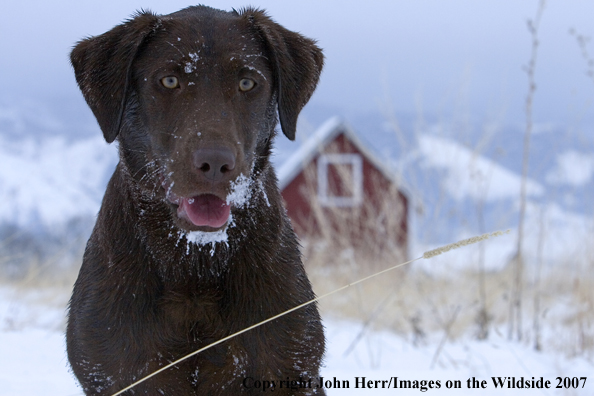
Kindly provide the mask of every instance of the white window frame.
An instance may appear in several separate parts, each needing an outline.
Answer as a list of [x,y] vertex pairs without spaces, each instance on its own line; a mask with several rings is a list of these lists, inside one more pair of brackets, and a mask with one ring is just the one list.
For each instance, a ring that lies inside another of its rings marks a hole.
[[[361,155],[354,153],[338,153],[334,154],[321,154],[318,160],[317,166],[318,194],[319,201],[322,206],[341,207],[355,207],[361,205],[363,198],[363,169]],[[328,165],[344,165],[352,165],[352,176],[353,196],[329,196],[328,173]]]

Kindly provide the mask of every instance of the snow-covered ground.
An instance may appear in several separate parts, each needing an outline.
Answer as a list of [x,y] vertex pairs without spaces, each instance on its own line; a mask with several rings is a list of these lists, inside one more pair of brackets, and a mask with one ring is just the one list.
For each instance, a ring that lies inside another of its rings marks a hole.
[[[395,334],[384,331],[362,331],[362,323],[326,317],[325,321],[328,344],[326,363],[322,371],[324,382],[329,381],[328,395],[380,395],[428,393],[438,395],[594,395],[594,363],[581,358],[568,359],[553,353],[537,352],[528,346],[508,341],[496,331],[484,342],[468,339],[453,343],[443,341],[442,335],[436,333],[432,340],[418,346]],[[24,298],[22,293],[4,287],[0,292],[0,396],[73,396],[82,394],[68,368],[63,330],[64,308],[61,302],[66,301],[67,295],[54,297],[55,304],[47,305],[48,298],[40,295]],[[514,377],[516,382],[521,379],[550,381],[550,389],[514,389],[495,387],[492,377]],[[402,380],[411,381],[409,389],[393,388],[397,376],[398,385]],[[568,378],[570,389],[556,389],[559,379]],[[469,388],[468,380],[474,378],[482,388]],[[580,383],[577,389],[571,387],[571,379]],[[360,388],[364,377],[366,388]],[[373,388],[366,387],[371,379]],[[457,386],[461,387],[448,389],[448,385]],[[342,387],[335,387],[335,379]],[[391,389],[381,388],[390,384]]]

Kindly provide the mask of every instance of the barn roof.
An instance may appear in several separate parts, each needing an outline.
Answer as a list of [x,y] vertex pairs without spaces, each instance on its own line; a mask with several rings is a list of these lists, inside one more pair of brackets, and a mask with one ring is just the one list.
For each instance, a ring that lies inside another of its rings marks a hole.
[[307,164],[319,154],[327,144],[334,140],[335,137],[342,133],[349,139],[366,158],[372,164],[389,180],[400,185],[402,182],[398,172],[387,165],[386,161],[383,161],[365,144],[361,140],[346,121],[339,117],[333,117],[328,120],[307,140],[302,144],[300,148],[281,165],[278,169],[279,188],[282,190],[298,175],[306,164]]

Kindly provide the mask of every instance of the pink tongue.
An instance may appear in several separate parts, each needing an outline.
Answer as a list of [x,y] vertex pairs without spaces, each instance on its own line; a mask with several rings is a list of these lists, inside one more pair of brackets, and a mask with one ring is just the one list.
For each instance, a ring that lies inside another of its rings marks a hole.
[[197,226],[208,226],[214,228],[220,228],[227,222],[230,214],[230,207],[226,202],[215,196],[210,194],[206,194],[190,198],[181,198],[178,210],[178,212],[184,212],[192,223]]

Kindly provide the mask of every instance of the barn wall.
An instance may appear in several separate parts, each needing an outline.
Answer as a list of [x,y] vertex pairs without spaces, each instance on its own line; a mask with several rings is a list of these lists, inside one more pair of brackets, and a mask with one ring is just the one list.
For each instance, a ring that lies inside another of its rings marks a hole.
[[[371,163],[342,132],[324,148],[323,153],[356,153],[361,155],[363,172],[363,203],[357,207],[346,207],[342,208],[321,206],[317,196],[317,169],[319,157],[319,152],[285,188],[282,193],[290,217],[297,232],[302,239],[317,239],[321,237],[333,239],[339,243],[357,248],[370,248],[382,250],[396,247],[402,251],[403,256],[407,257],[408,233],[407,215],[408,211],[408,202],[404,194]],[[336,177],[335,173],[329,177]]]

